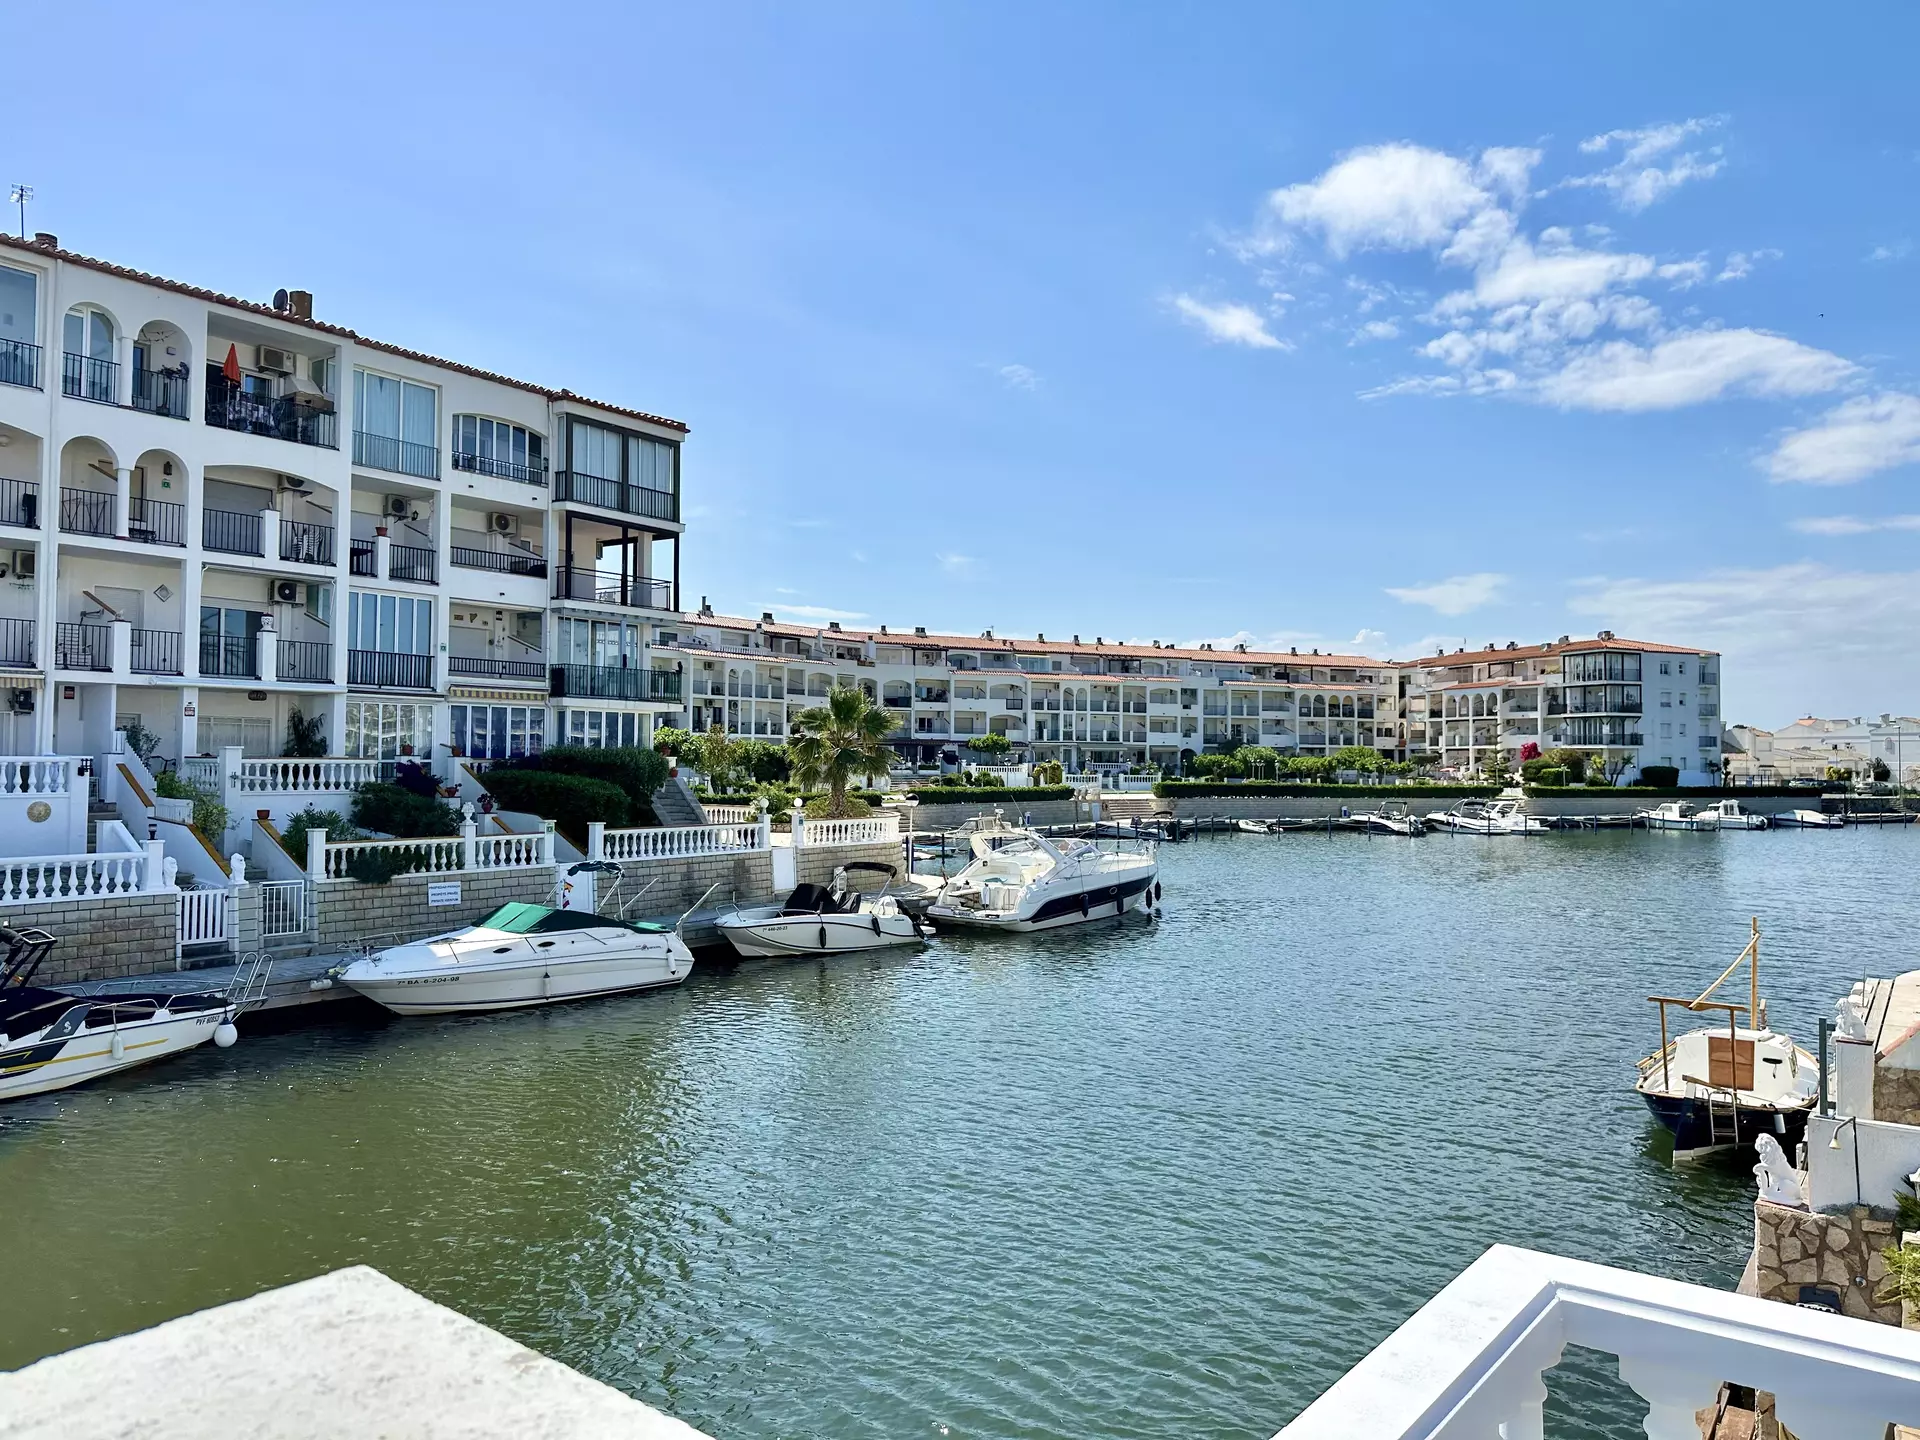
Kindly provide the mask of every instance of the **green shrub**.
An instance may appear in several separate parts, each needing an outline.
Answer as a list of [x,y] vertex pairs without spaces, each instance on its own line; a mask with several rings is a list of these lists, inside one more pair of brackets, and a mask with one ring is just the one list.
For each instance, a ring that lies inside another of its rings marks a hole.
[[317,714],[307,717],[297,706],[288,711],[287,735],[282,756],[298,758],[311,758],[324,757],[328,751],[324,735],[324,718]]
[[780,784],[790,778],[790,765],[786,747],[759,740],[744,740],[736,743],[735,763],[759,784]]
[[912,787],[908,793],[923,804],[972,804],[990,801],[997,804],[1037,803],[1047,801],[1072,799],[1074,792],[1071,786],[989,787],[972,787],[944,785]]
[[660,726],[653,731],[652,742],[655,752],[676,757],[689,757],[689,747],[695,738],[690,731],[674,726]]
[[385,833],[398,838],[426,838],[451,836],[459,833],[460,815],[454,807],[434,797],[418,795],[389,782],[371,782],[358,787],[352,801],[350,817],[354,824],[366,830]]
[[980,754],[997,757],[1006,755],[1012,749],[1012,742],[1003,734],[991,732],[975,736],[968,740],[967,748]]
[[[1363,773],[1376,773],[1388,759],[1375,748],[1353,745],[1340,748],[1328,758],[1332,771],[1351,770]],[[1318,757],[1299,757],[1311,760]]]
[[503,770],[584,776],[609,782],[621,789],[632,805],[650,806],[652,795],[666,782],[668,767],[663,756],[654,750],[637,747],[614,747],[556,746],[537,754],[497,763],[482,781],[491,789],[491,777]]
[[1678,785],[1679,771],[1678,767],[1662,765],[1641,766],[1636,784],[1654,788],[1668,788]]
[[346,873],[349,878],[366,884],[385,885],[398,875],[427,870],[431,863],[426,853],[409,849],[380,848],[355,852],[348,861]]
[[310,806],[289,818],[280,836],[283,848],[303,869],[307,862],[307,831],[322,830],[330,841],[341,842],[363,838],[345,816],[334,810]]
[[216,847],[220,845],[231,820],[229,811],[219,800],[187,782],[174,771],[164,771],[154,777],[156,795],[163,798],[192,800],[193,809],[190,823],[199,834]]
[[1063,783],[1065,771],[1061,763],[1057,761],[1044,761],[1036,764],[1031,771],[1032,783],[1037,786],[1058,786]]
[[614,829],[632,824],[632,802],[624,789],[610,780],[588,775],[495,767],[485,775],[489,791],[503,808],[530,813],[555,822],[556,828],[577,846],[584,847],[588,821],[600,821]]
[[1568,787],[1572,782],[1569,771],[1564,767],[1546,767],[1533,770],[1531,774],[1523,773],[1523,781],[1528,784],[1558,787]]

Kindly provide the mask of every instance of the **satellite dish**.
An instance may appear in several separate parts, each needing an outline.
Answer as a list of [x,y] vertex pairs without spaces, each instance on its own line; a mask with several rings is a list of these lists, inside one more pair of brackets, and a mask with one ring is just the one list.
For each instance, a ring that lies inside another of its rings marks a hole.
[[272,307],[275,311],[285,312],[291,307],[288,289],[282,288],[276,291],[273,298]]

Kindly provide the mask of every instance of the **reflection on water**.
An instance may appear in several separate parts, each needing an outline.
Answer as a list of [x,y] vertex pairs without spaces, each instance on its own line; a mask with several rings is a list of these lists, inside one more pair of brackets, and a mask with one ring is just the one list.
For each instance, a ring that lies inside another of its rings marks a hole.
[[[1853,979],[1903,967],[1920,905],[1907,878],[1919,849],[1904,829],[1711,835],[1602,833],[1525,839],[1220,836],[1162,850],[1167,914],[1033,937],[949,935],[922,951],[815,963],[704,964],[683,990],[509,1016],[389,1021],[363,1011],[0,1111],[0,1199],[8,1230],[0,1367],[345,1264],[361,1262],[719,1435],[1267,1436],[1491,1242],[1507,1241],[1729,1287],[1747,1256],[1751,1178],[1737,1161],[1672,1169],[1629,1084],[1657,1029],[1646,995],[1706,982],[1739,950],[1750,913],[1766,931],[1762,976],[1777,1022],[1805,1034]],[[1605,1357],[1571,1356],[1551,1382],[1562,1434],[1637,1434]]]

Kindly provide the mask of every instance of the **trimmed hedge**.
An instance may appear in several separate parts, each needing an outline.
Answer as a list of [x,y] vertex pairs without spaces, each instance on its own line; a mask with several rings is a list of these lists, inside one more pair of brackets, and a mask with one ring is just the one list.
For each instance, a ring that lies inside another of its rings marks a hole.
[[1153,786],[1155,797],[1169,799],[1192,798],[1278,797],[1293,798],[1392,798],[1415,799],[1458,798],[1493,798],[1500,794],[1503,787],[1495,785],[1429,784],[1412,783],[1395,785],[1290,783],[1255,781],[1228,783],[1209,781],[1160,781]]
[[908,790],[908,795],[924,804],[963,804],[989,802],[1039,802],[1071,799],[1076,794],[1072,786],[1055,786],[1005,787],[918,787]]
[[495,767],[486,773],[486,787],[503,808],[531,813],[554,821],[558,830],[577,846],[584,846],[589,821],[601,821],[614,829],[630,824],[632,808],[627,792],[611,781],[590,776]]
[[1612,796],[1681,798],[1772,798],[1817,796],[1823,792],[1806,787],[1772,786],[1705,786],[1691,787],[1617,786],[1530,786],[1523,787],[1528,798],[1600,798]]
[[431,796],[420,795],[392,783],[375,781],[359,786],[354,793],[349,816],[353,824],[367,830],[402,838],[432,838],[458,835],[460,826],[460,812],[451,805]]
[[[753,806],[761,797],[755,793],[722,794],[698,793],[697,798],[705,805],[724,805]],[[848,790],[845,798],[850,803],[864,803],[870,808],[877,808],[884,803],[885,796],[878,791],[858,790]],[[814,802],[828,800],[828,791],[805,792],[799,797],[803,804],[810,805]]]

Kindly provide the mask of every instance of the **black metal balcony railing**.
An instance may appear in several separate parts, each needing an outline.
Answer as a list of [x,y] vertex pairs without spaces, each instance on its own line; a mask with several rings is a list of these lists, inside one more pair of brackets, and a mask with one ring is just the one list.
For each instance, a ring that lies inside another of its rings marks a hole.
[[282,639],[278,642],[277,657],[277,675],[280,680],[330,682],[332,678],[331,644],[325,642],[295,641]]
[[133,673],[176,675],[181,674],[181,633],[158,630],[132,629],[131,634],[130,668]]
[[0,339],[0,383],[36,389],[41,388],[41,365],[42,347],[24,341]]
[[671,521],[679,521],[678,495],[674,492],[662,491],[574,471],[560,471],[556,477],[555,499],[572,500],[645,517]]
[[110,627],[104,625],[64,622],[55,624],[56,668],[73,670],[106,671],[111,669]]
[[669,581],[562,566],[556,572],[555,598],[659,610],[673,610],[673,587]]
[[511,660],[482,656],[467,656],[449,655],[448,670],[450,675],[542,681],[548,678],[548,667],[543,660]]
[[453,467],[458,470],[490,475],[545,487],[548,482],[548,467],[544,458],[526,463],[516,463],[510,460],[455,450],[452,457]]
[[29,668],[35,665],[36,639],[37,624],[33,620],[7,619],[0,621],[0,666],[21,667]]
[[13,480],[0,480],[0,523],[27,528],[38,528],[39,486],[37,482]]
[[351,575],[370,576],[375,575],[376,550],[373,542],[353,540],[349,545],[349,567]]
[[189,406],[189,381],[184,373],[135,368],[132,372],[131,404],[133,408],[165,418],[187,419]]
[[199,666],[202,677],[219,678],[257,678],[256,641],[254,637],[204,634],[199,637]]
[[391,544],[389,550],[388,579],[425,584],[435,584],[437,568],[435,551],[427,548],[414,546]]
[[128,537],[134,540],[149,543],[177,546],[186,545],[186,507],[179,503],[137,498],[129,500]]
[[335,531],[330,527],[316,523],[284,520],[280,524],[279,556],[280,560],[331,567],[335,561]]
[[583,698],[677,702],[681,699],[682,677],[679,672],[635,667],[611,667],[580,664],[559,664],[551,667],[549,686],[554,698]]
[[432,657],[428,655],[349,649],[348,684],[357,686],[427,690],[432,689]]
[[278,399],[249,392],[227,380],[219,367],[209,367],[206,382],[205,423],[219,428],[323,448],[338,449],[338,415],[291,399]]
[[355,464],[431,479],[439,478],[439,452],[436,446],[406,441],[398,438],[355,430],[353,458]]
[[113,535],[113,519],[114,497],[111,493],[62,487],[60,494],[60,529],[70,533],[107,536]]
[[455,545],[450,549],[450,563],[455,566],[487,570],[503,573],[542,577],[548,573],[544,557],[520,551],[499,551]]
[[106,404],[117,403],[118,363],[67,352],[63,356],[63,393],[68,396]]
[[203,531],[202,542],[205,549],[235,554],[254,556],[262,556],[262,518],[259,512],[234,512],[208,508],[203,513]]

